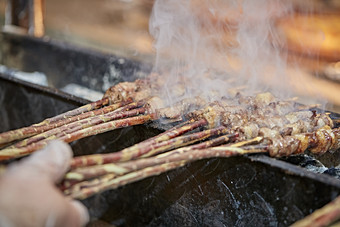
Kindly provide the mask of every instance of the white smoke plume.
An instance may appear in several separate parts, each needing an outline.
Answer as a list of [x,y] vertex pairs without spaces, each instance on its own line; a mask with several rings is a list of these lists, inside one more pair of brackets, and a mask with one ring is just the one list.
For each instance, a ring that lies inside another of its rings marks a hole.
[[[156,0],[153,9],[149,24],[149,30],[154,39],[154,47],[156,51],[156,58],[154,70],[166,77],[167,85],[164,89],[164,95],[169,104],[176,102],[179,98],[197,96],[203,96],[209,100],[228,95],[228,91],[238,91],[238,85],[241,91],[248,94],[255,92],[272,90],[277,96],[283,91],[288,94],[289,82],[286,78],[286,57],[281,50],[285,43],[275,30],[275,19],[281,17],[289,15],[292,9],[290,1],[266,0]],[[184,86],[181,91],[175,91],[173,85],[179,82],[184,75],[185,80],[179,83]]]

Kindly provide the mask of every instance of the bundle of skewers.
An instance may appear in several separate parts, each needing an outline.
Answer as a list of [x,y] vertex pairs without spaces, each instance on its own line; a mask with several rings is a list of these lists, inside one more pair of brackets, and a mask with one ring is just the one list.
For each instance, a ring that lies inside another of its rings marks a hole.
[[320,154],[329,151],[337,150],[340,146],[340,129],[333,129],[333,121],[325,114],[320,114],[307,110],[301,110],[295,106],[294,102],[288,101],[278,101],[269,93],[263,93],[253,97],[240,97],[207,104],[204,108],[185,114],[188,120],[159,135],[115,153],[81,156],[73,159],[70,171],[66,174],[63,184],[63,191],[72,198],[84,199],[92,195],[152,176],[180,167],[192,161],[215,157],[227,157],[257,153],[267,153],[273,157],[286,156],[303,153],[308,149],[311,153]]
[[86,105],[27,127],[6,132],[0,134],[0,160],[13,159],[24,156],[44,147],[51,140],[57,139],[69,142],[119,128],[156,121],[166,122],[170,119],[175,126],[161,134],[117,152],[105,154],[96,154],[76,157],[72,160],[70,169],[60,186],[66,195],[78,199],[84,199],[101,192],[121,186],[180,167],[190,162],[202,159],[217,157],[227,158],[232,156],[265,153],[273,157],[279,157],[299,154],[306,151],[318,154],[337,150],[340,146],[340,128],[334,128],[334,121],[325,113],[319,113],[309,110],[308,106],[299,105],[293,100],[279,100],[270,93],[260,93],[254,96],[245,96],[238,93],[232,97],[225,98],[212,102],[207,102],[201,98],[183,99],[174,105],[167,107],[159,96],[153,92],[163,86],[165,82],[158,76],[152,75],[145,79],[121,83],[110,88],[101,100]]

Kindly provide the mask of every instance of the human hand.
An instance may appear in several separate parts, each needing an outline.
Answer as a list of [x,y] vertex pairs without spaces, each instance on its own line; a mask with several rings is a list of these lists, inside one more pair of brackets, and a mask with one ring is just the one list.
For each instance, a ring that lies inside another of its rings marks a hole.
[[11,164],[6,171],[0,178],[0,226],[7,226],[11,227],[22,226],[80,226],[84,225],[88,222],[89,218],[88,212],[85,206],[78,201],[68,199],[59,191],[55,185],[63,177],[69,166],[70,160],[72,157],[72,150],[67,144],[59,141],[53,141],[45,149],[36,152],[29,157],[17,163]]

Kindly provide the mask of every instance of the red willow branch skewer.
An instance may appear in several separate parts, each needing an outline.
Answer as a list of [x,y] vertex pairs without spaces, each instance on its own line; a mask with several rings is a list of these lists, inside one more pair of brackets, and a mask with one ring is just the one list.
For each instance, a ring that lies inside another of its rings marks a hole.
[[[236,134],[230,134],[221,136],[217,138],[194,145],[189,146],[181,148],[152,157],[134,160],[126,162],[118,163],[113,163],[88,167],[76,169],[66,174],[64,180],[61,185],[60,189],[65,190],[71,187],[75,190],[85,187],[93,186],[102,184],[102,183],[122,175],[145,168],[163,164],[171,162],[180,161],[184,161],[188,158],[184,155],[178,155],[185,153],[189,154],[189,157],[193,157],[188,152],[198,149],[204,149],[224,143],[235,140],[238,136],[237,132]],[[238,143],[234,144],[235,147],[245,145],[253,144],[262,141],[262,137],[256,137],[256,138]],[[230,150],[232,149],[237,150],[232,147],[220,147],[215,149],[226,150],[226,149]],[[245,153],[253,152],[257,152],[254,148],[251,152],[249,149]],[[265,149],[259,152],[267,152]],[[176,155],[173,158],[174,153]],[[93,178],[96,179],[89,180]]]
[[[21,147],[40,140],[44,139],[49,136],[52,137],[49,139],[57,138],[63,135],[61,134],[59,130],[58,130],[56,130],[52,132],[48,132],[47,135],[38,136],[27,141],[31,141],[27,143],[24,141],[20,143],[13,147]],[[155,97],[152,98],[151,97],[146,105],[147,106],[154,111],[151,112],[155,112],[160,113],[160,116],[162,116],[162,102],[159,98]],[[219,111],[215,111],[211,110],[212,106],[208,108],[208,113],[203,113],[205,119],[211,123],[208,124],[212,126],[209,127],[214,127],[214,119],[220,114]],[[193,106],[199,106],[203,103],[201,99],[199,98],[195,98],[195,101],[189,100],[184,101],[183,99],[180,103],[180,106],[184,106],[188,107]],[[44,142],[40,142],[40,143],[32,145],[27,148],[25,148],[28,152],[31,151],[35,151],[32,149],[37,149],[43,147]],[[263,99],[268,99],[268,96],[271,100],[275,98],[267,94],[263,94],[258,96],[262,98]],[[186,109],[185,108],[181,108],[177,106],[175,112],[178,117],[179,113],[182,109]],[[70,130],[66,129],[67,133],[65,134],[71,134],[71,133],[76,130]],[[85,127],[86,126],[78,126],[78,130],[79,130]],[[54,137],[53,138],[54,133],[59,133],[58,136]],[[127,87],[130,87],[131,83],[128,83]],[[172,112],[170,115],[174,115],[173,111],[169,111]],[[168,108],[165,108],[165,112],[167,112]],[[221,106],[219,106],[219,109],[221,109]],[[65,130],[65,126],[63,130]],[[131,87],[134,88],[134,86]],[[10,150],[5,150],[8,151]]]
[[[202,119],[197,121],[191,120],[184,122],[161,134],[142,142],[125,149],[122,151],[127,153],[131,152],[135,152],[137,150],[144,149],[154,144],[168,140],[176,137],[181,135],[185,133],[196,129],[207,124],[205,120]],[[98,166],[101,172],[100,167],[106,164],[98,165],[94,163],[103,163],[102,155],[87,155],[89,156],[76,157],[72,160],[71,165],[71,169],[78,168],[82,166],[86,167],[80,169],[90,169],[84,171],[92,171],[90,166],[96,165],[92,167],[97,168]],[[223,143],[227,141],[231,138],[235,138],[239,135],[237,133],[232,135],[222,136],[205,142],[190,146],[194,148],[194,149],[198,149],[211,146],[215,146]],[[69,179],[65,179],[63,183],[64,189],[66,184],[66,188],[76,183],[80,182],[74,178],[82,180],[80,175],[79,178],[79,173],[75,173],[74,176],[77,176]],[[119,175],[127,172],[125,171],[119,171],[123,169],[119,167],[118,171]],[[106,161],[109,161],[110,157],[106,157]],[[112,156],[109,153],[108,156]]]
[[138,181],[151,176],[155,176],[160,174],[182,166],[186,163],[184,162],[178,162],[174,163],[168,163],[156,166],[143,169],[138,171],[132,172],[130,173],[106,182],[95,187],[88,188],[84,188],[81,190],[74,191],[70,191],[66,190],[65,193],[68,197],[76,198],[77,199],[84,199],[89,197],[97,193],[99,193],[105,191],[109,189],[114,189],[130,183]]
[[[124,103],[131,102],[131,100],[137,101],[147,99],[151,95],[150,85],[151,77],[155,77],[154,75],[150,75],[148,78],[137,80],[134,82],[123,82],[109,88],[104,95],[102,99],[83,106],[58,115],[50,118],[48,118],[41,122],[30,126],[6,132],[0,134],[0,146],[4,147],[3,146],[13,141],[23,139],[46,131],[54,128],[53,124],[71,117],[79,115],[111,104],[116,104],[123,106],[119,104]],[[153,86],[157,87],[156,85]]]
[[[167,141],[160,142],[156,144],[154,144],[150,147],[145,149],[146,150],[141,150],[137,153],[137,157],[142,158],[149,157],[166,151],[175,149],[181,147],[183,147],[196,142],[204,140],[213,136],[217,136],[218,135],[227,133],[229,130],[223,126],[221,126],[216,128],[212,129],[205,130],[200,132],[194,133],[187,135],[180,136]],[[131,159],[135,159],[134,155]],[[120,160],[123,161],[127,161],[125,160]]]
[[[294,153],[304,152],[309,146],[313,152],[319,153],[329,149],[339,147],[339,130],[332,130],[328,127],[318,129],[316,132],[307,134],[298,134],[294,136],[289,136],[281,138],[266,139],[272,143],[266,143],[255,146],[249,146],[249,141],[242,141],[228,147],[223,146],[199,150],[188,150],[184,153],[185,147],[176,150],[176,152],[183,151],[175,155],[175,153],[169,152],[151,158],[136,160],[139,161],[140,167],[145,167],[142,163],[153,166],[117,177],[117,175],[124,173],[125,169],[120,166],[121,173],[117,172],[111,174],[107,174],[99,178],[86,182],[81,182],[70,187],[66,192],[78,198],[85,198],[93,193],[97,193],[102,191],[120,186],[122,183],[131,178],[131,182],[139,179],[133,174],[142,172],[146,169],[150,170],[148,173],[152,174],[152,170],[153,168],[157,169],[162,164],[158,165],[160,159],[164,162],[170,163],[182,160],[182,162],[187,162],[210,157],[228,157],[238,155],[263,152],[264,153],[268,152],[273,156],[288,155]],[[204,119],[209,119],[210,125],[214,124],[216,118],[219,114],[214,111],[209,115],[204,114]],[[116,167],[124,163],[115,163]],[[125,163],[131,165],[132,162]],[[240,146],[245,146],[247,147],[240,148]],[[145,176],[145,171],[143,175],[143,179]],[[280,145],[277,150],[277,145]],[[319,122],[318,118],[316,122]]]
[[[7,148],[0,150],[0,160],[4,160],[19,157],[31,153],[46,146],[48,141],[54,139],[58,139],[62,140],[66,142],[71,142],[79,139],[113,130],[119,128],[145,123],[151,120],[155,120],[159,118],[158,114],[155,113],[158,108],[162,108],[163,104],[158,97],[150,97],[147,102],[141,101],[137,103],[145,103],[142,107],[128,111],[122,111],[118,113],[114,112],[109,113],[102,115],[96,116],[89,119],[85,119],[80,122],[74,122],[73,127],[65,126],[65,131],[60,132],[56,135],[52,135],[46,139],[42,138],[39,138],[40,141],[36,142],[24,147],[13,147]],[[118,116],[124,117],[137,115],[140,113],[149,113],[142,116],[131,117],[126,119],[111,121]],[[138,104],[132,104],[127,106],[131,108]],[[126,107],[123,107],[123,110],[126,110]]]
[[192,119],[177,125],[170,129],[156,136],[146,140],[140,143],[140,144],[145,143],[149,144],[150,143],[152,144],[165,141],[176,137],[182,135],[186,133],[194,130],[198,128],[206,126],[209,123],[204,119],[195,120],[197,119]]
[[73,110],[68,111],[64,113],[51,118],[45,119],[45,120],[40,123],[42,124],[48,124],[53,123],[66,118],[77,115],[93,110],[97,109],[109,104],[109,99],[106,97],[102,98],[102,99],[83,106],[75,109]]
[[173,138],[179,135],[178,133],[183,134],[187,131],[181,129],[186,128],[187,128],[191,131],[192,129],[187,125],[196,124],[196,123],[197,120],[193,119],[189,119],[191,120],[188,120],[178,124],[171,128],[161,133],[156,136],[152,137],[141,142],[142,143],[146,143],[150,142],[154,143],[159,142]]
[[291,227],[309,227],[311,226],[316,227],[320,227],[329,226],[334,223],[334,222],[339,220],[340,216],[340,197],[337,197],[337,198],[323,207],[315,211],[311,214],[300,220],[291,225]]
[[[139,105],[132,103],[116,111],[125,110],[125,112],[121,112],[121,116],[131,116],[143,113],[147,110],[151,115],[143,117],[141,116],[136,120],[133,118],[123,121],[127,124],[117,127],[112,125],[109,129],[102,130],[98,130],[93,125],[101,124],[102,128],[106,127],[103,122],[108,122],[119,116],[113,112],[98,116],[96,116],[76,122],[70,125],[66,125],[60,128],[55,129],[39,135],[34,138],[29,139],[20,143],[15,146],[11,146],[0,151],[0,160],[3,159],[13,158],[28,154],[42,148],[47,145],[47,141],[54,139],[60,139],[69,142],[86,137],[90,135],[94,135],[118,128],[123,127],[127,127],[135,124],[141,124],[145,123],[149,120],[153,120],[158,119],[161,115],[158,114],[157,110],[164,108],[163,103],[160,98],[156,97],[150,97],[146,103],[145,101],[144,107],[127,111],[127,109],[131,109],[131,105],[134,107]],[[88,130],[84,129],[90,127],[93,132],[88,134]],[[143,122],[139,123],[139,121],[144,118],[149,118]],[[137,123],[132,123],[134,120]],[[27,144],[27,146],[23,145]]]
[[[66,174],[64,179],[67,181],[81,181],[89,179],[110,173],[114,173],[117,175],[127,174],[126,173],[155,165],[162,164],[170,160],[157,158],[161,156],[159,155],[154,158],[153,157],[145,158],[138,159],[130,161],[98,165],[87,167],[79,168],[72,170]],[[171,151],[164,153],[165,156],[169,155],[173,153],[181,151],[182,152],[197,149],[202,149],[222,144],[237,138],[238,134],[229,134],[225,135],[197,144],[181,148]],[[219,129],[212,129],[200,132],[201,140],[205,138],[207,134],[214,136],[224,132]],[[165,151],[169,147],[166,143],[163,149],[158,152]],[[177,142],[184,139],[177,136]],[[195,136],[191,134],[193,139]],[[195,142],[194,140],[189,142]]]
[[7,150],[12,149],[25,147],[31,144],[35,144],[39,142],[39,141],[43,141],[61,138],[65,135],[67,135],[79,130],[103,123],[124,118],[129,117],[135,116],[140,114],[144,114],[146,110],[143,106],[139,108],[120,112],[114,111],[100,115],[98,115],[74,122],[62,126],[37,135],[19,142],[11,146],[6,148]]
[[129,160],[133,157],[136,158],[141,152],[139,151],[147,149],[154,144],[165,141],[171,139],[200,127],[207,125],[207,121],[205,119],[201,119],[193,122],[178,128],[176,127],[167,131],[167,132],[153,138],[130,147],[118,152],[106,154],[98,154],[82,156],[73,158],[71,162],[71,169],[79,167],[84,166],[96,165]]
[[[90,136],[95,135],[106,132],[116,129],[129,126],[143,124],[152,120],[157,119],[157,114],[148,114],[146,115],[137,116],[124,119],[116,120],[104,123],[90,127],[71,133],[59,138],[59,139],[69,143],[76,140]],[[48,142],[44,141],[39,141],[38,143],[32,144],[28,146],[20,148],[16,148],[5,150],[7,149],[0,150],[0,160],[7,160],[13,158],[20,157],[31,153],[46,146]]]
[[[321,154],[329,150],[335,150],[340,148],[340,128],[332,129],[328,126],[324,126],[326,127],[319,129],[312,133],[299,134],[292,136],[288,136],[281,138],[265,139],[271,142],[267,144],[251,145],[250,144],[259,142],[262,138],[257,138],[247,141],[242,141],[231,146],[222,146],[196,150],[182,148],[147,159],[141,159],[140,162],[150,162],[158,163],[157,158],[159,159],[166,158],[161,161],[164,162],[169,163],[181,161],[186,163],[201,159],[216,157],[229,157],[237,155],[241,155],[255,153],[268,153],[272,156],[278,157],[279,156],[303,153],[308,149],[314,153]],[[109,181],[100,184],[100,178],[93,180],[97,182],[93,187],[86,187],[86,182],[81,182],[82,187],[76,184],[67,189],[67,193],[70,193],[71,197],[83,199],[89,196],[102,191],[115,188],[121,185],[120,179],[124,179],[125,182],[127,177],[131,175],[127,174],[116,178],[117,174],[112,174],[109,176],[104,175],[103,178]],[[157,166],[147,167],[148,173],[152,175],[151,169],[159,167]],[[144,169],[129,173],[131,174],[138,173]],[[140,179],[133,177],[132,180],[136,181]],[[142,180],[147,176],[144,174]],[[94,184],[89,181],[89,185]]]
[[37,135],[6,148],[0,151],[1,152],[9,152],[12,150],[17,150],[21,148],[30,151],[34,152],[35,147],[39,147],[39,144],[46,143],[47,141],[57,139],[71,134],[77,131],[100,124],[111,121],[134,116],[145,113],[145,107],[134,109],[128,111],[122,112],[112,112],[101,115],[96,116],[71,123],[48,131]]
[[[148,141],[154,141],[164,137],[165,141],[172,132],[167,132],[153,140],[150,139],[143,143],[127,149],[122,151],[121,153],[105,154],[102,155],[100,154],[78,157],[73,160],[71,166],[73,168],[82,166],[86,166],[102,164],[108,163],[112,162],[125,161],[129,159],[131,154],[135,155],[142,150],[148,149],[154,143]],[[213,127],[221,121],[224,125],[224,120],[222,116],[223,114],[223,108],[217,105],[215,109],[210,106],[201,110],[195,111],[193,115],[194,119],[198,119],[197,122],[203,121],[206,127]],[[247,131],[252,130],[251,137],[257,136],[260,131],[259,126],[255,125],[256,123],[248,122],[257,127],[249,126],[248,124],[247,128],[237,124],[233,125],[234,128],[229,130],[231,131],[235,129],[238,131]],[[320,116],[318,117],[313,117],[312,120],[317,122],[321,121],[329,124],[333,124],[328,118],[327,116]],[[244,117],[247,122],[247,116],[240,115],[238,114],[226,113],[228,117],[234,116],[240,118]],[[265,130],[266,134],[271,134],[271,129],[264,127],[262,131]],[[289,127],[298,127],[301,125],[298,121],[295,126],[295,124],[289,124]],[[305,130],[306,125],[302,125],[301,130]],[[266,121],[264,120],[259,123],[266,125]],[[280,134],[280,132],[276,130],[276,134]],[[174,129],[172,133],[177,132]],[[309,122],[310,126],[313,125]],[[312,113],[309,115],[312,116]],[[325,120],[324,117],[327,117]]]
[[[74,185],[64,191],[67,196],[77,199],[85,199],[93,195],[110,189],[114,189],[127,184],[141,180],[148,177],[158,175],[162,173],[166,172],[172,169],[180,167],[189,162],[204,159],[215,157],[229,157],[237,155],[247,154],[254,153],[265,152],[267,151],[250,150],[246,150],[241,148],[233,147],[214,147],[205,149],[191,150],[187,152],[178,152],[170,155],[166,153],[158,156],[165,156],[166,161],[162,160],[164,164],[156,165],[149,167],[136,171],[131,172],[121,176],[115,178],[115,175],[105,175],[101,178],[106,180],[103,182],[97,179],[91,182],[81,182],[80,185]],[[154,159],[156,162],[157,156],[149,159]],[[170,166],[172,168],[164,168]],[[112,177],[114,179],[109,179]],[[144,159],[140,160],[143,161]],[[175,160],[177,161],[170,161]]]
[[[124,118],[130,116],[136,115],[142,112],[141,110],[133,110],[129,112],[130,109],[137,108],[141,104],[131,103],[124,106],[125,102],[120,102],[122,103],[115,104],[96,110],[84,113],[80,115],[71,117],[66,119],[61,122],[60,121],[53,125],[49,125],[52,129],[29,138],[23,140],[16,143],[11,146],[7,147],[6,149],[18,148],[27,146],[33,143],[37,143],[39,141],[46,139],[56,134],[55,138],[58,138],[58,134],[64,132],[69,133],[73,132],[70,129],[74,130],[76,127],[80,128],[84,128],[89,127],[96,124],[102,123],[104,119],[107,123],[108,119],[113,120]],[[124,109],[118,108],[122,106]]]
[[48,118],[41,122],[30,126],[10,131],[6,132],[0,134],[0,144],[4,144],[17,140],[29,137],[45,131],[51,129],[50,125],[59,121],[62,121],[73,116],[74,116],[93,110],[109,104],[109,97],[108,99],[107,97],[92,103],[83,106],[56,116],[54,117]]
[[[4,145],[15,140],[22,139],[33,136],[40,135],[46,131],[50,131],[54,129],[58,129],[59,127],[91,117],[111,112],[115,112],[122,111],[135,108],[141,103],[130,103],[132,102],[131,98],[126,101],[124,101],[100,108],[101,109],[90,110],[87,112],[73,111],[69,111],[73,113],[66,115],[66,113],[54,118],[53,120],[47,119],[44,122],[27,127],[14,130],[6,132],[0,134],[0,141],[2,137],[5,141],[7,136],[13,136],[7,142],[1,145]],[[22,141],[17,142],[17,143],[11,146],[16,147],[21,147],[29,145],[30,143],[39,141],[41,139],[33,139],[29,138]],[[48,133],[51,134],[51,132]]]
[[[67,180],[64,180],[61,188],[67,192],[80,190],[86,187],[101,187],[102,184],[119,176],[125,174],[145,168],[147,168],[172,162],[183,161],[187,162],[214,157],[219,157],[221,152],[223,153],[222,157],[228,157],[232,156],[253,153],[268,152],[264,150],[249,149],[245,150],[241,149],[234,147],[218,147],[204,150],[203,148],[207,148],[215,144],[219,144],[223,141],[226,142],[231,138],[235,139],[238,135],[234,134],[232,135],[227,135],[193,146],[181,148],[153,157],[126,162],[122,163],[108,164],[100,166],[88,167],[76,172],[71,172],[66,175]],[[241,143],[238,146],[261,142],[262,138],[258,137]],[[203,152],[192,152],[193,149],[203,149]],[[102,176],[89,181],[81,181],[100,176]],[[225,151],[229,151],[226,154]]]
[[70,192],[72,191],[79,191],[83,188],[87,188],[92,187],[99,186],[105,182],[107,182],[119,176],[124,175],[122,174],[118,174],[118,175],[114,173],[112,173],[108,174],[102,175],[97,178],[91,179],[93,180],[83,181],[64,181],[58,186],[60,190],[62,190],[65,195],[72,193]]

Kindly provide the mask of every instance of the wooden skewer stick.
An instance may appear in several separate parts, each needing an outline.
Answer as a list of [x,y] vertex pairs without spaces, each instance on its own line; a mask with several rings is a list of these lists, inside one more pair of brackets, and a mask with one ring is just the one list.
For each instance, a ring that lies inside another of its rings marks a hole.
[[62,190],[66,195],[70,193],[71,189],[73,191],[79,191],[83,188],[95,187],[107,182],[119,176],[123,175],[124,174],[109,173],[108,174],[102,175],[90,180],[79,181],[71,180],[66,180],[64,181],[58,186],[60,190]]
[[177,148],[179,147],[183,147],[208,138],[214,136],[227,133],[228,129],[223,126],[222,126],[212,129],[205,130],[200,132],[194,133],[187,135],[185,135],[171,139],[172,140],[165,141],[155,144],[150,147],[146,147],[146,148],[143,152],[142,150],[138,151],[139,158],[143,158],[152,156],[156,154],[158,154],[168,150],[172,150]]
[[263,137],[256,137],[254,138],[249,140],[241,141],[240,142],[231,144],[230,147],[241,147],[250,145],[255,144],[256,144],[260,143],[263,139]]
[[137,116],[141,114],[144,114],[146,111],[144,107],[139,108],[123,112],[117,112],[119,113],[114,112],[110,113],[104,115],[96,116],[90,119],[86,119],[85,118],[83,122],[75,122],[75,124],[69,125],[65,125],[65,127],[60,131],[56,133],[54,133],[50,135],[45,139],[48,140],[62,138],[65,136],[69,135],[83,129],[87,128],[107,122],[108,122],[129,117]]
[[[89,127],[93,125],[105,122],[112,120],[115,120],[127,117],[136,115],[142,113],[145,109],[140,109],[121,111],[116,108],[122,105],[122,103],[118,103],[96,110],[84,113],[80,115],[71,117],[64,120],[62,122],[60,121],[52,125],[49,125],[52,129],[39,134],[34,136],[18,142],[6,148],[7,149],[18,148],[27,146],[33,143],[37,143],[37,142],[48,138],[55,135],[54,139],[59,137],[64,134],[70,134],[78,129]],[[125,108],[132,107],[137,107],[136,103],[132,103],[123,107]]]
[[[218,145],[227,142],[236,138],[238,134],[227,134],[208,141],[186,147],[180,148],[176,150],[164,153],[164,155],[159,156],[140,159],[124,162],[112,163],[79,168],[72,170],[65,175],[64,180],[73,182],[73,183],[101,176],[109,173],[113,173],[117,176],[124,174],[144,168],[164,163],[169,161],[167,158],[169,155],[180,152],[188,151],[196,149],[202,149]],[[216,129],[215,131],[217,134],[218,132]]]
[[[157,119],[156,114],[150,114],[138,116],[107,122],[80,130],[77,131],[58,138],[59,139],[69,143],[76,140],[95,135],[116,129],[130,126],[135,125],[143,124],[151,120]],[[38,143],[34,143],[28,146],[20,148],[6,149],[0,150],[0,160],[6,160],[23,156],[31,153],[46,146],[49,140],[45,141],[39,141]],[[54,139],[53,137],[49,139]]]
[[[264,150],[246,150],[241,148],[235,147],[212,147],[214,148],[200,149],[194,150],[184,151],[180,149],[174,151],[170,154],[167,153],[157,156],[146,159],[141,159],[140,162],[147,160],[146,162],[152,161],[156,162],[165,163],[145,168],[137,171],[134,171],[118,177],[117,178],[115,174],[107,176],[105,174],[103,177],[106,181],[108,177],[112,177],[113,179],[102,183],[95,179],[95,183],[91,182],[89,183],[81,182],[82,187],[77,186],[77,184],[72,186],[65,190],[65,194],[73,198],[80,199],[85,199],[97,193],[100,193],[107,190],[112,189],[137,181],[141,180],[147,177],[158,175],[162,173],[178,167],[182,166],[186,163],[202,159],[217,157],[229,157],[239,155],[263,152],[268,152]],[[86,187],[86,185],[96,185],[94,186]],[[156,160],[161,158],[161,161]]]
[[159,142],[165,141],[176,137],[185,133],[193,130],[199,127],[207,125],[207,121],[204,119],[200,119],[202,120],[195,121],[186,125],[181,126],[183,127],[168,130],[167,132],[148,140],[135,145],[125,149],[119,152],[107,154],[99,154],[82,156],[73,158],[71,162],[71,169],[77,168],[83,166],[87,166],[110,163],[114,162],[131,160],[131,158],[139,156],[137,152]]
[[184,129],[187,128],[188,130],[192,130],[189,125],[195,124],[197,120],[195,119],[191,119],[186,121],[185,121],[176,125],[168,130],[155,136],[143,141],[142,143],[152,142],[153,143],[164,141],[175,137],[179,135],[183,134],[187,132],[187,130],[182,130],[184,127]]
[[294,223],[291,227],[308,227],[312,226],[315,227],[319,227],[328,226],[339,219],[340,217],[340,197],[337,197],[337,198],[323,207],[315,211],[311,214],[300,220]]
[[123,112],[115,112],[115,111],[85,119],[67,124],[62,126],[37,135],[13,145],[3,150],[9,151],[12,149],[23,148],[32,144],[32,146],[37,146],[34,144],[45,142],[56,139],[60,138],[66,135],[69,135],[77,131],[96,125],[114,120],[122,119],[123,118],[130,117],[145,113],[145,107],[139,108]]
[[[81,199],[85,199],[93,195],[110,189],[114,189],[130,183],[138,181],[148,177],[155,176],[160,174],[182,166],[186,163],[184,162],[178,162],[174,163],[168,163],[160,165],[147,168],[124,175],[119,177],[97,185],[93,187],[83,188],[80,190],[76,190],[68,189],[63,192],[71,198]],[[76,188],[78,187],[73,187]]]
[[13,141],[29,137],[45,131],[51,129],[49,125],[50,125],[57,122],[92,110],[97,109],[110,103],[108,98],[104,98],[102,99],[97,101],[69,111],[51,118],[48,118],[41,122],[30,126],[10,131],[6,132],[0,134],[0,144],[6,144]]
[[[283,138],[276,141],[274,139],[272,144],[268,144],[252,145],[248,146],[249,144],[257,143],[263,139],[259,137],[245,142],[241,142],[234,146],[222,146],[197,150],[193,150],[179,149],[169,152],[147,159],[141,159],[140,162],[149,162],[147,165],[152,165],[150,162],[157,163],[168,163],[181,161],[185,163],[201,159],[215,157],[227,157],[255,153],[264,153],[268,152],[274,156],[278,156],[287,155],[304,152],[309,147],[310,151],[316,153],[322,153],[326,150],[331,149],[336,149],[340,147],[340,129],[331,129],[328,125],[323,128],[319,129],[315,132],[311,133],[300,134]],[[120,177],[118,177],[110,181],[110,186],[105,187],[106,184],[99,184],[92,188],[83,188],[81,189],[84,193],[77,191],[73,193],[76,197],[83,198],[82,196],[88,196],[92,193],[100,192],[109,188],[112,186],[113,188],[117,187]],[[241,145],[247,145],[248,147],[237,147]],[[138,170],[130,174],[139,172],[144,170]],[[158,166],[158,165],[147,168],[151,169]],[[282,144],[279,147],[276,143]],[[128,175],[130,173],[122,176],[123,177]],[[72,187],[68,190],[72,191]],[[134,180],[138,180],[136,177]]]

